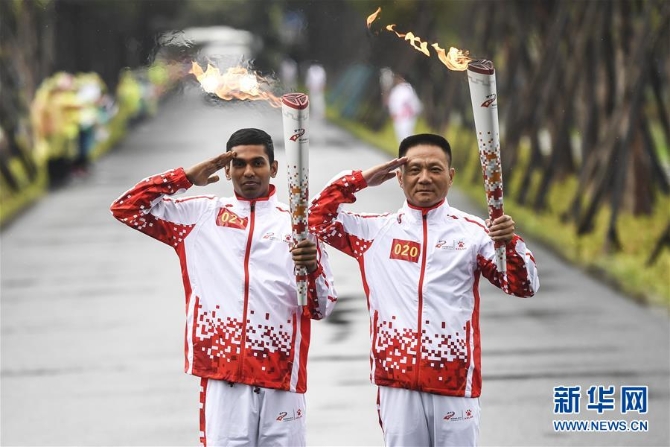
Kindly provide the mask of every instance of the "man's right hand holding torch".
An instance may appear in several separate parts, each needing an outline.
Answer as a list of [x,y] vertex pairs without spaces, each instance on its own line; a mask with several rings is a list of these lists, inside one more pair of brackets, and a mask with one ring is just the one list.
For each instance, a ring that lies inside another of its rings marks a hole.
[[494,242],[498,242],[500,241],[506,243],[506,244],[512,240],[515,234],[515,223],[511,216],[505,214],[491,221],[490,219],[486,219],[486,222],[489,233],[489,235]]
[[302,267],[306,267],[308,273],[312,273],[318,268],[317,255],[317,247],[315,243],[309,239],[305,239],[298,242],[291,250],[292,258],[296,266]]

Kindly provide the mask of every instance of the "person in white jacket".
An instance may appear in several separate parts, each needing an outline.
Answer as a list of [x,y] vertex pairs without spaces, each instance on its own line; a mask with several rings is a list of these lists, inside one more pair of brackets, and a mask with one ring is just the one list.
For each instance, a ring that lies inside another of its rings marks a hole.
[[389,112],[393,122],[394,129],[398,143],[414,133],[418,117],[423,110],[423,106],[412,85],[399,75],[394,74],[393,86],[390,90],[387,104]]
[[[200,439],[203,445],[305,446],[305,417],[306,366],[310,339],[310,320],[327,317],[336,302],[336,294],[326,252],[313,238],[293,245],[291,217],[288,206],[278,201],[271,181],[278,169],[271,137],[260,129],[240,129],[231,135],[224,153],[187,169],[179,168],[146,178],[113,202],[111,209],[114,217],[123,223],[172,247],[180,260],[186,301],[185,372],[201,378]],[[195,186],[202,186],[218,181],[221,168],[234,187],[235,197],[198,196],[181,198],[169,197]],[[308,305],[298,306],[294,266],[306,266],[308,270]]]
[[[337,176],[315,198],[310,206],[309,229],[321,240],[355,258],[359,264],[368,302],[371,333],[371,379],[378,387],[378,409],[386,446],[473,446],[477,444],[479,425],[479,399],[482,383],[479,320],[479,283],[481,275],[506,293],[529,298],[537,292],[539,284],[534,256],[515,232],[515,223],[508,214],[488,222],[449,206],[447,195],[455,175],[450,145],[442,136],[430,134],[420,134],[405,138],[399,146],[399,158],[363,171],[348,171]],[[378,185],[396,177],[407,199],[396,213],[372,214],[357,214],[345,211],[344,205],[356,201],[356,193],[365,188]],[[506,242],[507,272],[498,271],[495,264],[494,241]]]
[[320,64],[316,63],[312,63],[307,70],[305,80],[309,95],[311,119],[319,123],[325,118],[326,108],[325,92],[326,88],[327,74],[325,68]]

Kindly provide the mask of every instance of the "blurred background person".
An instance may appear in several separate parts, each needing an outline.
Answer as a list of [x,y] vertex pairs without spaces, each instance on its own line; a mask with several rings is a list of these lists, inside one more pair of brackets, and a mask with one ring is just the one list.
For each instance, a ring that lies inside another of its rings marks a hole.
[[388,103],[389,113],[392,119],[397,140],[399,143],[405,138],[413,134],[415,130],[417,119],[424,108],[414,89],[401,75],[394,74],[393,86],[389,92]]
[[280,78],[284,86],[285,92],[293,92],[297,90],[298,70],[298,66],[295,60],[290,57],[291,56],[286,56],[282,61],[280,65]]
[[313,120],[320,121],[325,118],[326,105],[325,96],[325,92],[327,77],[326,71],[323,66],[317,63],[313,63],[308,67],[306,74],[305,82],[308,92],[310,104],[310,118]]
[[95,143],[96,130],[99,122],[99,107],[101,103],[105,86],[101,78],[97,73],[92,72],[90,73],[81,73],[76,76],[75,81],[77,100],[79,107],[78,121],[79,125],[78,142],[78,148],[76,158],[74,159],[72,173],[75,175],[84,175],[88,173],[89,167],[89,155]]
[[59,186],[67,180],[72,167],[72,162],[77,152],[77,145],[79,130],[79,120],[80,104],[77,94],[74,75],[66,72],[60,72],[55,75],[52,88],[47,91],[49,92],[43,112],[45,133],[48,144],[48,175],[51,186]]
[[394,84],[394,74],[392,70],[388,67],[384,67],[380,69],[379,79],[382,101],[384,108],[388,108],[388,100],[390,92]]

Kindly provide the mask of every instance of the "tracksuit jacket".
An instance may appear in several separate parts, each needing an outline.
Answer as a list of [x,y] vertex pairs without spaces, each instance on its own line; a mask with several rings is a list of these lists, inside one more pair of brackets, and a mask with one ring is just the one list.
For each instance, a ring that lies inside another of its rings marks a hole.
[[481,356],[479,322],[479,280],[482,275],[506,293],[529,298],[538,290],[539,282],[533,257],[521,237],[515,236],[506,246],[507,272],[505,276],[496,269],[493,244],[483,220],[449,206],[446,200],[430,208],[416,208],[406,203],[398,212],[376,215],[344,212],[343,204],[356,202],[355,193],[367,186],[361,171],[342,173],[328,184],[313,201],[310,208],[309,229],[321,240],[355,258],[359,263],[371,321],[371,381],[377,385],[402,388],[443,395],[470,397],[479,397],[481,390]]
[[310,336],[310,319],[321,319],[330,313],[337,299],[326,254],[318,245],[319,265],[316,271],[308,275],[308,306],[298,307],[294,264],[289,250],[292,245],[292,226],[289,208],[277,201],[274,186],[270,185],[270,196],[250,201],[236,197],[224,198],[200,196],[175,199],[165,196],[183,192],[192,186],[183,169],[179,168],[143,180],[116,200],[110,208],[114,217],[123,223],[172,247],[180,259],[186,301],[185,372],[201,377],[301,393],[306,392],[306,366]]

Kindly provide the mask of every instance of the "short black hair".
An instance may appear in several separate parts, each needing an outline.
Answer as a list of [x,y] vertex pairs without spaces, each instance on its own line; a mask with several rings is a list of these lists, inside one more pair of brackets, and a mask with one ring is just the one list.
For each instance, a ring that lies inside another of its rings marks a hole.
[[265,148],[265,152],[269,159],[270,164],[274,162],[274,147],[272,139],[269,134],[262,130],[254,128],[244,128],[236,131],[231,135],[226,145],[226,152],[231,151],[234,147],[242,145],[263,145]]
[[427,145],[436,146],[440,148],[445,152],[449,166],[451,166],[452,156],[451,148],[449,142],[442,136],[435,134],[429,134],[418,134],[409,136],[402,140],[399,146],[399,151],[398,155],[400,159],[406,154],[409,149],[422,144]]

